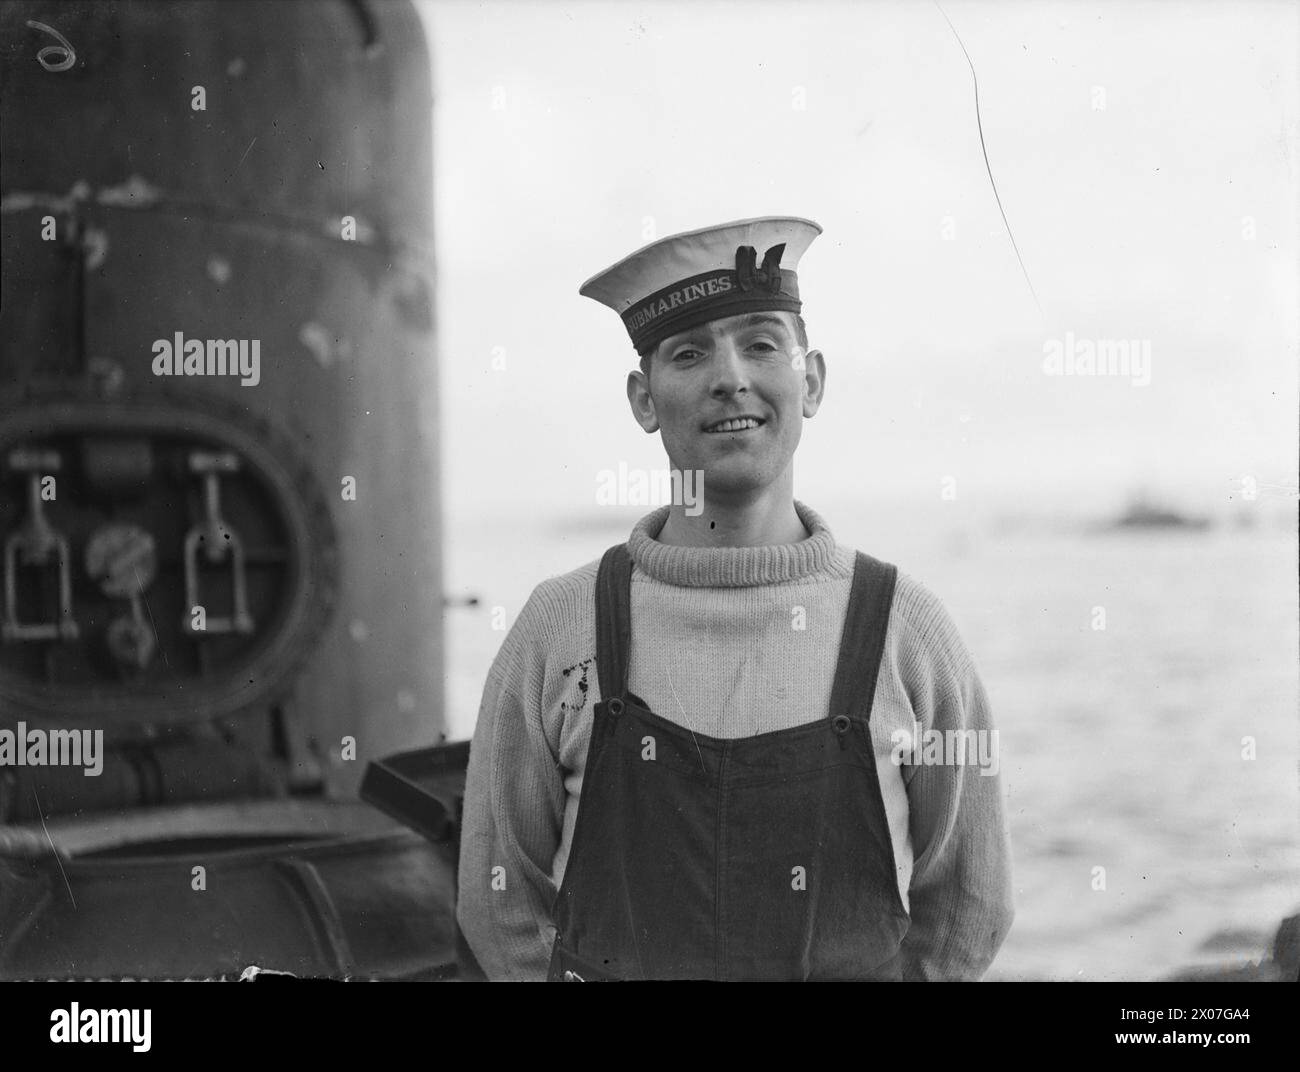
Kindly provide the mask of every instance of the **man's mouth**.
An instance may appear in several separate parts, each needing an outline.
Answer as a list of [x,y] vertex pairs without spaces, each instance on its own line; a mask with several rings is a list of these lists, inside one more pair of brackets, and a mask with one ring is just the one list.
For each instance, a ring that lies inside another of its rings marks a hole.
[[730,418],[705,426],[704,431],[711,434],[738,432],[757,428],[765,423],[762,419],[749,415],[743,415],[739,417]]

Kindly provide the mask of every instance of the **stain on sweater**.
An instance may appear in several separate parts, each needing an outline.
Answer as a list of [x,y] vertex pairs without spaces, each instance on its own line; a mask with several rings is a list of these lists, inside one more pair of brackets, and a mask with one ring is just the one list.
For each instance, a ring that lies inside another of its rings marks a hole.
[[595,659],[591,657],[562,670],[563,676],[567,678],[575,671],[580,670],[581,674],[577,681],[577,685],[580,695],[578,703],[571,705],[561,702],[561,711],[565,713],[578,712],[584,709],[588,697],[589,687],[588,672]]

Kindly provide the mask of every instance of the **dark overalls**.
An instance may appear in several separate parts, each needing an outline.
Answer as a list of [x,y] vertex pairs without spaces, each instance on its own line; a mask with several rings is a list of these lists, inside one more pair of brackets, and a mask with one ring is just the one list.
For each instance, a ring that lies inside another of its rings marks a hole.
[[895,567],[858,552],[828,717],[795,727],[732,740],[695,733],[654,713],[627,688],[632,563],[625,544],[606,551],[599,568],[596,590],[597,662],[600,686],[571,848],[553,916],[558,931],[549,970],[550,980],[666,979],[777,980],[900,978],[899,948],[910,922],[901,900],[869,723],[897,572]]

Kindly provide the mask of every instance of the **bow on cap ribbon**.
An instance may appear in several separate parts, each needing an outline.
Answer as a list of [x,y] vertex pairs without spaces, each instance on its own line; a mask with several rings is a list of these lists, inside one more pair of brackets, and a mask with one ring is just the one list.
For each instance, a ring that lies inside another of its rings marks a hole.
[[779,264],[785,248],[785,242],[769,248],[766,252],[761,267],[756,268],[756,249],[751,246],[739,246],[736,252],[736,270],[740,289],[745,292],[759,287],[773,294],[779,293],[782,280]]

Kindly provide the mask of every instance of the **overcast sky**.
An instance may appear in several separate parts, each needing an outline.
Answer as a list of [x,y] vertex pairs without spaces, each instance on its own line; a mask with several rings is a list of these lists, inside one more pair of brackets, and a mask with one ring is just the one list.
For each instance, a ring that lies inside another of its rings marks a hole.
[[[623,384],[636,358],[617,315],[576,292],[584,279],[653,238],[742,217],[782,213],[813,218],[825,228],[798,266],[810,342],[827,355],[827,397],[796,455],[796,496],[816,504],[842,495],[934,498],[946,474],[970,494],[1030,510],[1075,502],[1111,506],[1140,484],[1200,509],[1224,504],[1247,473],[1266,485],[1295,483],[1297,444],[1297,63],[1300,35],[1293,3],[944,3],[978,73],[980,112],[992,173],[1042,313],[1015,257],[981,154],[970,67],[935,3],[433,3],[422,5],[434,41],[436,235],[446,508],[454,518],[493,502],[563,509],[593,502],[599,469],[665,464],[660,442],[633,423]],[[1149,342],[1151,378],[1046,376],[1044,346],[1066,338]]]

